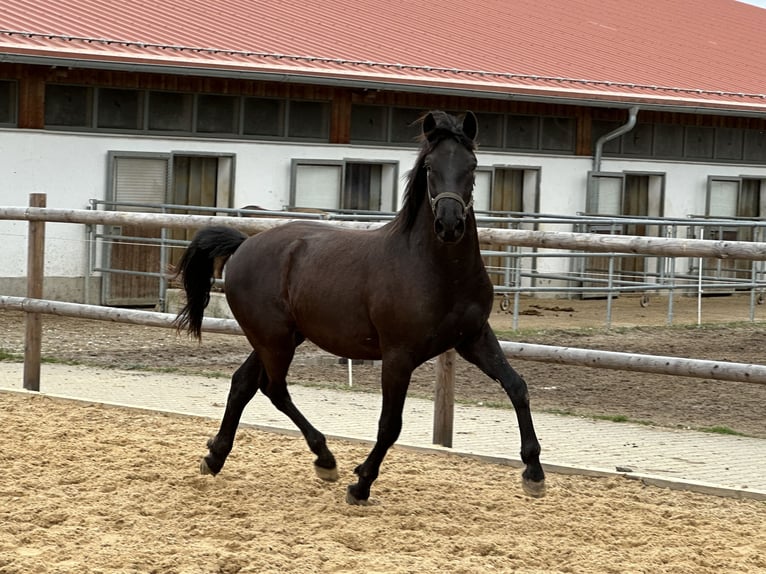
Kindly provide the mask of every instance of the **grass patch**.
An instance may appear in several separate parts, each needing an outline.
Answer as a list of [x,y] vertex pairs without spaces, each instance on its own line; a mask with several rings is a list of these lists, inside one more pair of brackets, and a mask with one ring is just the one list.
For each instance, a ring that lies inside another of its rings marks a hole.
[[629,423],[647,426],[660,426],[652,421],[644,420],[634,420],[624,415],[612,415],[582,414],[567,410],[555,409],[547,409],[542,412],[555,415],[566,416],[571,416],[608,421],[619,423],[629,422]]
[[629,418],[624,415],[592,415],[591,419],[592,418],[598,420],[602,420],[620,423],[629,422]]
[[704,432],[726,435],[741,436],[746,436],[745,434],[734,430],[729,427],[725,426],[714,426],[712,427],[704,427],[697,430]]
[[10,352],[4,349],[0,348],[0,361],[14,361],[14,362],[18,361],[23,360],[23,355],[18,354]]

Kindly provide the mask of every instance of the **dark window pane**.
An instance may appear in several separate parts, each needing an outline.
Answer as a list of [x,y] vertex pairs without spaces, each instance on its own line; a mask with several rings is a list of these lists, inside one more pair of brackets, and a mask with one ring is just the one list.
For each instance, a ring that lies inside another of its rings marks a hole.
[[719,159],[738,160],[742,160],[743,144],[743,133],[741,129],[731,128],[717,128],[715,131],[715,157]]
[[97,127],[102,128],[127,129],[139,129],[141,125],[141,93],[136,90],[108,89],[100,89],[98,95],[98,114]]
[[302,101],[291,101],[289,104],[289,115],[288,136],[298,138],[325,139],[329,139],[329,116],[330,108],[329,104],[324,102]]
[[506,147],[513,149],[538,149],[538,140],[539,118],[535,116],[511,115],[507,119],[507,142]]
[[654,135],[653,139],[654,151],[654,155],[658,157],[675,158],[680,158],[683,156],[684,142],[684,127],[679,125],[657,124],[654,127]]
[[191,131],[192,105],[192,98],[191,94],[167,92],[150,92],[149,97],[149,129],[161,131]]
[[574,151],[575,133],[575,122],[573,118],[542,118],[541,127],[542,131],[541,140],[541,149],[549,151]]
[[744,136],[744,160],[752,162],[766,163],[766,130],[746,130]]
[[238,126],[238,109],[239,99],[234,96],[210,95],[201,95],[198,97],[197,132],[208,133],[235,134],[239,131]]
[[16,115],[15,111],[16,107],[15,88],[15,83],[10,81],[0,81],[0,124],[10,124],[15,122]]
[[477,140],[481,146],[496,148],[502,147],[503,129],[503,116],[499,114],[483,113],[476,114],[478,125],[478,133]]
[[421,127],[418,121],[422,114],[419,110],[408,108],[392,108],[391,113],[391,142],[400,143],[417,144],[417,139],[421,133]]
[[387,140],[387,126],[388,108],[382,106],[362,105],[352,105],[351,116],[351,132],[350,136],[352,141],[369,141],[382,142]]
[[275,137],[284,136],[284,101],[276,99],[260,98],[247,98],[244,103],[244,125],[243,130],[245,135],[251,135],[270,136]]
[[[595,120],[592,126],[592,144],[594,151],[599,138],[601,138],[624,124],[618,122]],[[608,154],[620,154],[620,138],[615,138],[608,141],[603,145],[602,152]]]
[[646,157],[651,157],[652,153],[652,124],[637,124],[634,129],[622,135],[622,153],[629,155],[634,155]]
[[713,128],[694,126],[687,126],[685,132],[685,156],[688,158],[711,159],[713,157],[714,137],[715,131]]
[[90,119],[91,111],[91,89],[85,87],[47,84],[45,88],[45,125],[50,126],[75,127],[89,127],[91,123]]

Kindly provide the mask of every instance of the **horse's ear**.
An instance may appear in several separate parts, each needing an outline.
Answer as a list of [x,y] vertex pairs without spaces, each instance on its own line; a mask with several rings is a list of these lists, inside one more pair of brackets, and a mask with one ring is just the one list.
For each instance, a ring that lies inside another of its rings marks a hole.
[[423,134],[427,139],[430,135],[436,127],[437,124],[432,112],[429,112],[423,120],[422,125],[422,130]]
[[463,127],[462,125],[463,132],[470,140],[475,140],[478,134],[478,123],[477,119],[475,115],[472,111],[467,111],[463,120]]

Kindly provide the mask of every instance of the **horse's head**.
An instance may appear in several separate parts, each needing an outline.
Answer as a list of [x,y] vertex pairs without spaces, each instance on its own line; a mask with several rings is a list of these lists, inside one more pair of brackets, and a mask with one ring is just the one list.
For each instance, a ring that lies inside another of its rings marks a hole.
[[461,124],[446,114],[431,111],[425,118],[422,123],[423,134],[429,145],[429,149],[423,157],[421,168],[425,173],[427,192],[434,218],[434,230],[439,240],[445,243],[455,243],[461,240],[466,230],[466,219],[473,203],[474,173],[477,163],[474,151],[474,142],[478,129],[476,117],[469,111],[465,116]]

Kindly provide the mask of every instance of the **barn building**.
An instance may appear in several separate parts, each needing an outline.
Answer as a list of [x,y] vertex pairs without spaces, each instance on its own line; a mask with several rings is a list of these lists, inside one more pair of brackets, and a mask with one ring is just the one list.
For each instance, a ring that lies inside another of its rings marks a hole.
[[[216,3],[200,0],[134,0],[130,2],[3,0],[0,17],[0,206],[25,206],[30,192],[47,192],[49,207],[145,210],[132,204],[242,208],[394,211],[402,200],[403,177],[415,158],[416,119],[429,109],[475,112],[481,125],[474,208],[485,211],[576,216],[581,214],[643,218],[729,217],[755,220],[766,214],[766,10],[733,0],[558,0],[393,2],[320,0],[308,3],[243,0]],[[92,273],[81,226],[49,225],[46,271],[46,298],[82,301],[85,276],[101,286],[101,273]],[[14,295],[25,293],[26,223],[0,220],[4,254],[0,261],[0,293]],[[99,303],[138,304],[143,295],[118,277],[100,292]],[[571,272],[569,259],[541,258],[535,261],[535,285],[556,284],[556,275]],[[104,249],[105,269],[118,264],[109,258],[133,259],[137,269],[158,273],[155,260],[117,249]],[[653,231],[632,220],[617,231],[636,235]],[[748,231],[733,226],[727,238],[754,239]]]

